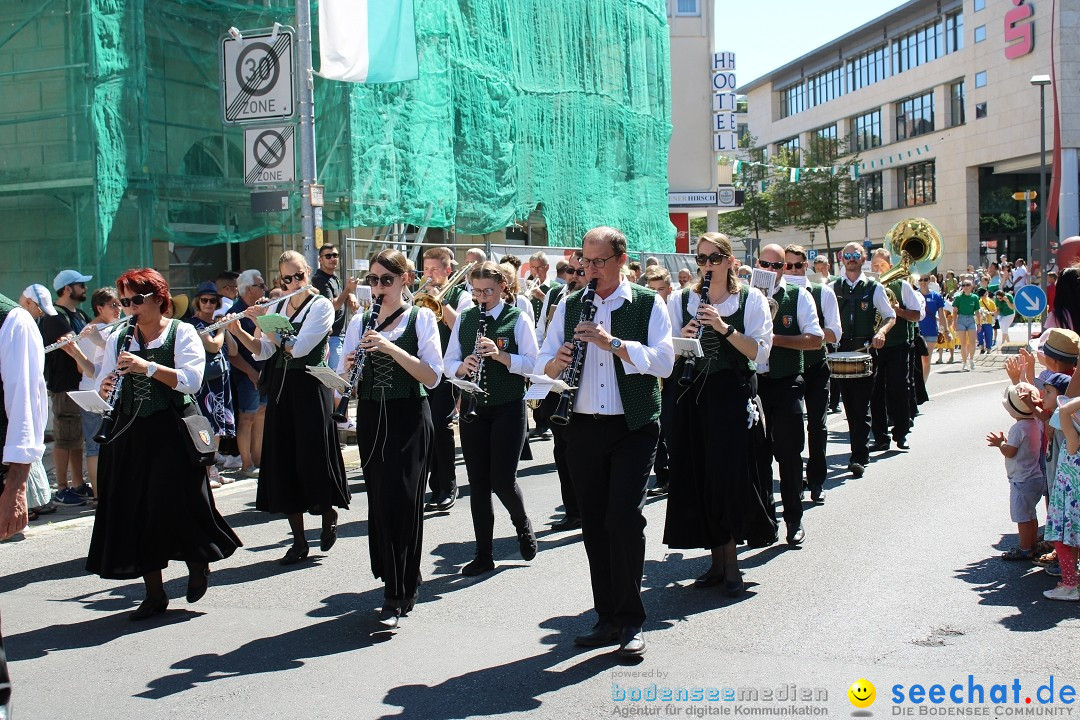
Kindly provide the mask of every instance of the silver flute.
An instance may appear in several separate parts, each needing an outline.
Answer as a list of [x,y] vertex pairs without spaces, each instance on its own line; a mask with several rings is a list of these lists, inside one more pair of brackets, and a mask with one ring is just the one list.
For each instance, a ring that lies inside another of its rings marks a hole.
[[[216,331],[230,324],[240,318],[244,317],[244,312],[228,314],[217,321],[198,331],[199,336],[204,336]],[[315,287],[308,285],[297,290],[272,299],[265,299],[258,302],[255,306],[263,306],[285,300],[304,292],[315,292]]]
[[[45,347],[44,352],[48,353],[76,342],[84,337],[81,333],[64,338]],[[125,323],[129,320],[127,317],[123,317],[98,329],[100,331],[109,330]]]

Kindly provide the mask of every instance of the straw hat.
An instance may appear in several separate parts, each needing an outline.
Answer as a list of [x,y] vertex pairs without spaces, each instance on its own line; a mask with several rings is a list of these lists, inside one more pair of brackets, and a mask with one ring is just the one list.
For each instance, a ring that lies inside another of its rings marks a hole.
[[1002,402],[1003,406],[1012,417],[1019,420],[1026,419],[1034,417],[1034,411],[1030,403],[1020,396],[1020,390],[1026,390],[1033,395],[1037,396],[1038,392],[1036,388],[1032,385],[1027,383],[1016,383],[1018,384],[1008,386],[1004,394]]

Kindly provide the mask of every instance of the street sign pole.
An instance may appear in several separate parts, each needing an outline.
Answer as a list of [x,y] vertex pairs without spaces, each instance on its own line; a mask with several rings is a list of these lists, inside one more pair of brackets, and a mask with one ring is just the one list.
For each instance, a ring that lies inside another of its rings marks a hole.
[[313,82],[311,38],[311,19],[310,0],[300,0],[297,4],[298,47],[300,66],[299,91],[299,144],[301,179],[301,191],[302,251],[310,266],[316,269],[315,220],[311,198],[311,187],[315,183],[316,171]]

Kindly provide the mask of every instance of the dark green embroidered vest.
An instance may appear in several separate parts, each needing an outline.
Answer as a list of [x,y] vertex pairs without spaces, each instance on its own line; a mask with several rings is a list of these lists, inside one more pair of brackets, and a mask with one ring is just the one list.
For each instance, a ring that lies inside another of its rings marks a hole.
[[[783,290],[779,290],[772,296],[780,305],[773,322],[773,334],[783,336],[796,336],[802,333],[798,319],[798,303],[801,287],[788,283]],[[800,374],[804,368],[803,351],[773,345],[770,355],[768,376],[774,378],[784,378]]]
[[[530,293],[529,300],[533,308],[534,322],[534,326],[538,324],[544,301],[535,299]],[[544,283],[537,288],[544,292],[546,295],[550,289],[550,284]]]
[[[745,361],[746,372],[754,372],[755,364],[733,348],[727,349],[722,347],[724,340],[707,324],[702,329],[700,340],[704,357],[698,358],[695,364],[696,374],[710,375],[716,371],[733,369],[732,357],[736,357]],[[739,291],[738,309],[731,315],[723,319],[739,333],[744,333],[745,323],[745,303],[751,289],[744,284]],[[682,290],[682,326],[672,330],[678,336],[682,329],[694,318],[688,311],[690,296],[695,292],[691,289]],[[678,362],[684,363],[685,359]]]
[[[477,395],[476,400],[478,406],[493,406],[521,400],[525,392],[525,377],[512,373],[501,363],[494,360],[484,361],[483,376],[483,386],[488,395]],[[496,321],[488,317],[486,326],[485,337],[494,340],[502,351],[512,355],[519,353],[516,341],[515,327],[522,310],[514,306],[505,305],[502,313]],[[478,307],[473,307],[461,314],[458,327],[461,357],[465,358],[473,353],[480,321],[480,312]]]
[[[8,426],[8,420],[6,413],[4,398],[4,390],[2,378],[0,378],[0,448],[6,443],[6,434]],[[19,305],[0,293],[0,326],[1,328],[10,312],[14,310]]]
[[[384,353],[369,353],[366,358],[361,380],[359,396],[361,400],[384,400],[414,398],[427,396],[426,388],[414,378],[390,356]],[[409,354],[414,356],[418,354],[419,343],[416,328],[416,319],[419,311],[418,307],[411,307],[406,316],[406,328],[394,344]],[[368,322],[366,316],[364,322]]]
[[[659,379],[653,375],[626,374],[622,361],[617,361],[614,366],[627,424],[630,430],[635,430],[658,419],[660,410],[660,394]],[[624,302],[620,308],[612,312],[610,334],[620,339],[648,344],[649,322],[653,306],[658,297],[654,291],[635,284],[630,284],[632,298],[630,302]],[[574,329],[580,320],[584,288],[569,295],[566,300],[564,331],[564,338],[572,338]],[[588,352],[597,350],[593,345]]]
[[[448,306],[456,310],[464,289],[462,285],[456,285],[447,291],[443,299],[443,304]],[[438,324],[438,329],[440,334],[441,348],[444,355],[446,351],[451,337],[452,328],[440,321]]]
[[856,347],[873,338],[876,318],[876,309],[873,302],[877,282],[871,279],[864,283],[860,281],[853,289],[847,285],[846,277],[835,280],[833,288],[837,298],[841,321],[843,345],[847,347]]
[[[288,370],[303,370],[309,366],[326,366],[326,351],[328,346],[329,332],[309,353],[302,357],[296,358],[285,352],[283,348],[279,348],[275,354],[276,360],[274,366]],[[307,318],[306,314],[304,320],[298,323],[292,322],[295,333],[298,334]],[[317,302],[313,298],[310,302]]]
[[[179,409],[192,402],[191,397],[168,387],[160,382],[141,374],[132,373],[125,376],[121,388],[119,404],[122,413],[130,417],[146,417],[165,409],[171,404]],[[133,354],[159,365],[175,368],[175,337],[180,321],[174,318],[170,322],[165,339],[160,347],[152,349],[143,349]],[[134,332],[134,328],[125,328],[118,339],[117,347],[124,347],[126,335]]]
[[[824,335],[825,327],[825,323],[822,306],[822,292],[823,286],[818,283],[809,283],[808,288],[814,300],[820,326]],[[803,351],[804,361],[804,367],[809,367],[818,365],[825,360],[827,353],[823,339],[822,347],[817,350],[807,351]]]
[[[914,340],[917,323],[905,320],[897,316],[893,328],[886,334],[885,347],[892,347],[906,345]],[[887,286],[893,294],[900,308],[907,310],[915,308],[907,308],[903,302],[902,286],[904,281],[898,278]]]

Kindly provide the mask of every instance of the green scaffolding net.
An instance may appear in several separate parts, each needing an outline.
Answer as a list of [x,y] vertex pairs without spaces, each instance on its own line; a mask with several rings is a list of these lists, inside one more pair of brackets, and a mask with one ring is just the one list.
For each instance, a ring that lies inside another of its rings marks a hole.
[[[415,0],[420,79],[395,85],[367,86],[315,79],[317,169],[327,200],[322,221],[327,229],[379,227],[397,223],[449,228],[468,235],[495,232],[540,212],[551,245],[574,246],[589,227],[605,223],[623,229],[635,251],[669,251],[675,233],[667,218],[667,147],[671,130],[668,31],[664,0]],[[0,189],[0,214],[6,230],[0,242],[17,263],[3,275],[3,292],[50,278],[60,267],[77,266],[107,279],[135,264],[160,264],[159,246],[203,247],[299,233],[297,191],[289,212],[253,213],[244,179],[242,128],[221,125],[218,44],[227,27],[254,28],[294,24],[295,2],[281,0],[8,0],[0,6]],[[312,3],[314,34],[317,61],[317,3]]]

